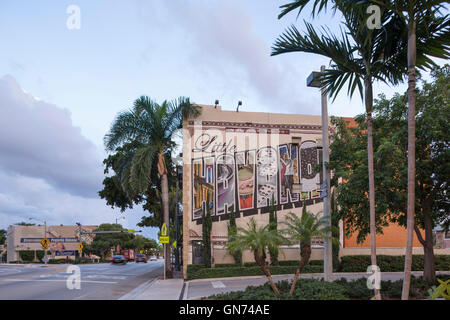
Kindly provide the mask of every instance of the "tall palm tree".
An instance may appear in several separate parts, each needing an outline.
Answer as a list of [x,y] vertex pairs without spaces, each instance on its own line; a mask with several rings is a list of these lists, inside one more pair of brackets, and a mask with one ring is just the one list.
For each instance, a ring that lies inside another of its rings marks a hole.
[[[291,242],[298,243],[300,244],[300,254],[301,258],[298,267],[294,276],[293,282],[290,291],[290,295],[294,294],[294,292],[297,280],[304,267],[309,261],[311,254],[311,244],[312,238],[326,238],[328,233],[333,231],[335,232],[336,227],[328,226],[325,217],[319,218],[320,217],[306,210],[306,203],[303,207],[302,215],[299,217],[291,212],[287,214],[283,223],[288,227],[284,230]],[[334,242],[339,242],[336,238],[330,238]]]
[[[322,85],[326,87],[327,91],[335,99],[347,81],[348,83],[348,93],[351,97],[357,88],[365,103],[367,128],[368,167],[371,257],[372,264],[376,266],[376,245],[375,240],[376,228],[375,205],[375,184],[374,179],[372,118],[373,96],[373,80],[388,81],[396,84],[402,79],[402,70],[400,64],[401,53],[398,49],[400,42],[398,30],[399,26],[398,21],[390,18],[387,14],[383,14],[382,19],[385,25],[385,29],[369,29],[360,27],[364,24],[366,14],[363,7],[350,7],[341,1],[334,1],[334,9],[342,12],[345,19],[344,24],[346,31],[341,30],[341,40],[323,28],[324,35],[319,35],[310,23],[306,23],[307,33],[303,36],[293,25],[278,38],[273,47],[272,55],[276,55],[291,52],[307,52],[326,56],[332,60],[331,69],[327,69],[321,76]],[[381,299],[379,290],[375,288],[375,295],[377,299]]]
[[[401,82],[406,69],[406,49],[405,24],[403,19],[389,10],[384,9],[381,13],[381,29],[370,29],[366,27],[367,16],[366,11],[367,6],[360,1],[296,0],[281,7],[283,10],[279,18],[291,11],[297,9],[301,12],[308,2],[314,2],[313,14],[317,13],[326,8],[328,2],[332,2],[334,10],[342,11],[345,21],[346,32],[341,31],[342,40],[331,34],[324,29],[324,35],[319,36],[310,24],[306,24],[307,30],[306,36],[302,36],[294,26],[287,30],[274,44],[272,55],[298,51],[319,54],[330,58],[333,62],[331,69],[326,70],[322,76],[322,82],[331,96],[335,98],[347,81],[348,83],[348,94],[352,95],[357,87],[365,102],[367,128],[370,226],[371,260],[372,264],[376,266],[376,245],[375,240],[376,228],[375,205],[375,192],[373,156],[373,130],[372,119],[373,97],[373,81],[377,80],[395,85]],[[421,34],[420,66],[424,68],[434,64],[429,56],[446,57],[442,50],[449,38],[442,30],[448,28],[447,23],[441,19],[423,19],[419,22]],[[375,295],[377,299],[381,298],[379,290],[375,289]]]
[[[152,164],[157,158],[157,168],[160,179],[163,214],[163,221],[169,229],[169,199],[168,172],[165,159],[165,152],[174,145],[171,137],[175,131],[181,128],[183,119],[199,116],[200,112],[200,107],[190,102],[189,98],[181,97],[173,101],[165,101],[161,104],[158,104],[146,96],[142,96],[135,101],[133,106],[130,110],[119,113],[113,122],[109,131],[104,137],[104,141],[107,151],[113,151],[117,148],[132,142],[137,146],[127,154],[127,161],[124,161],[119,174],[128,194],[140,194],[146,191],[150,183]],[[166,275],[170,276],[170,246],[165,245],[165,265]]]
[[274,283],[266,260],[266,251],[278,249],[281,244],[287,243],[286,239],[276,230],[271,230],[269,224],[262,226],[257,226],[256,221],[252,217],[247,224],[247,229],[237,227],[237,234],[231,236],[226,245],[227,249],[232,252],[237,251],[251,250],[253,253],[255,261],[267,278],[274,292],[278,298],[282,298],[278,289]]
[[402,300],[408,300],[411,274],[412,254],[415,210],[415,188],[416,184],[415,149],[416,85],[416,68],[421,58],[418,54],[420,42],[418,39],[418,27],[420,23],[433,23],[437,20],[441,20],[447,26],[441,30],[443,37],[432,47],[427,48],[431,55],[439,55],[445,58],[449,58],[450,39],[449,38],[449,22],[448,15],[442,15],[441,10],[448,1],[444,0],[378,0],[373,2],[392,11],[407,24],[408,36],[408,44],[407,57],[408,65],[407,69],[408,79],[408,189],[407,212],[407,238],[405,258],[404,278],[402,292]]

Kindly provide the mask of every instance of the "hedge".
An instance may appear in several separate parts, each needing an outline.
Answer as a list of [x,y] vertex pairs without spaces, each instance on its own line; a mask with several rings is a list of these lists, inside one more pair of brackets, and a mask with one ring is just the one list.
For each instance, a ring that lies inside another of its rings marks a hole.
[[34,250],[22,250],[18,252],[21,260],[25,262],[32,262],[34,260],[35,252]]
[[[231,277],[250,276],[257,276],[264,275],[262,271],[259,266],[253,267],[243,267],[221,268],[206,268],[202,265],[188,265],[187,272],[187,276],[188,280],[196,279],[213,278]],[[293,274],[297,271],[297,266],[270,266],[269,269],[272,275],[289,274]],[[323,266],[314,266],[306,265],[301,273],[323,273]]]
[[[366,272],[369,265],[371,265],[371,259],[370,255],[356,255],[352,256],[344,256],[341,258],[340,271],[345,272]],[[400,272],[404,271],[404,256],[377,255],[377,264],[382,272]],[[450,271],[450,255],[435,255],[435,261],[436,271]],[[412,264],[412,271],[422,271],[424,264],[424,255],[413,255]]]

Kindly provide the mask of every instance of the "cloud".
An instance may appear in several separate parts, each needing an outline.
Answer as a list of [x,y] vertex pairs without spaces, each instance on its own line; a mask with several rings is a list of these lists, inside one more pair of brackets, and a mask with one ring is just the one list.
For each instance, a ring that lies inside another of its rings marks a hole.
[[42,101],[23,91],[12,76],[4,76],[0,81],[0,142],[0,168],[9,172],[41,179],[50,185],[61,189],[73,194],[88,197],[97,197],[96,193],[101,187],[102,175],[102,155],[92,142],[81,135],[81,130],[72,124],[71,115],[68,110]]

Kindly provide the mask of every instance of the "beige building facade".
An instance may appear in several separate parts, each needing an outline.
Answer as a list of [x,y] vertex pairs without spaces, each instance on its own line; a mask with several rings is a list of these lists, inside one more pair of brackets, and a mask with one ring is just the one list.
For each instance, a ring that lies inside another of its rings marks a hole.
[[[8,227],[7,242],[7,262],[20,261],[20,251],[38,251],[43,250],[41,242],[45,235],[50,242],[48,249],[48,254],[57,259],[67,257],[74,259],[80,241],[79,226],[66,226],[62,225],[56,226],[27,226],[13,225]],[[81,240],[82,242],[91,243],[95,234],[84,235],[83,233]],[[82,226],[82,232],[91,232],[97,228],[97,226]]]
[[[320,191],[321,173],[315,173],[315,167],[320,163],[322,155],[321,116],[228,111],[221,110],[220,106],[202,106],[201,116],[195,119],[185,120],[183,127],[183,256],[185,277],[188,264],[202,263],[200,246],[202,238],[202,215],[208,204],[212,217],[212,244],[213,264],[234,263],[233,259],[224,248],[227,238],[227,233],[230,214],[235,213],[237,227],[245,227],[252,217],[261,225],[269,224],[269,206],[273,198],[277,212],[279,225],[289,211],[300,215],[304,202],[310,212],[317,213],[323,211],[323,202]],[[299,247],[284,247],[280,252],[279,260],[293,260],[299,258]],[[321,259],[323,255],[322,241],[318,239],[313,245],[312,259]],[[254,261],[251,252],[244,252],[243,262]]]

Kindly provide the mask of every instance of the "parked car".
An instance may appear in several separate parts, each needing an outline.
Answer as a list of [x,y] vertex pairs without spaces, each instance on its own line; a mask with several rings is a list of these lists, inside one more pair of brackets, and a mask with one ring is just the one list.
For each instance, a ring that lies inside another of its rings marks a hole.
[[156,256],[150,256],[149,260],[152,261],[157,261],[157,260]]
[[126,260],[125,256],[121,255],[115,255],[111,258],[110,259],[111,263],[116,264],[116,263],[119,264],[126,264],[127,262],[127,258]]
[[147,263],[147,258],[145,254],[137,254],[135,258],[135,262],[137,263],[139,262],[143,262]]

